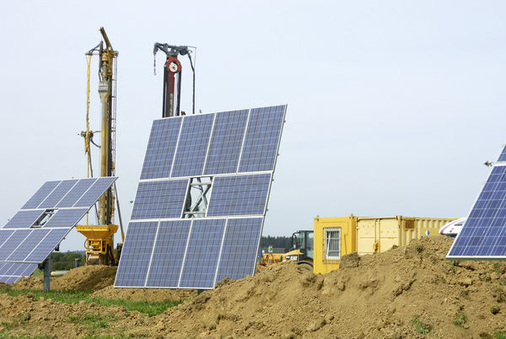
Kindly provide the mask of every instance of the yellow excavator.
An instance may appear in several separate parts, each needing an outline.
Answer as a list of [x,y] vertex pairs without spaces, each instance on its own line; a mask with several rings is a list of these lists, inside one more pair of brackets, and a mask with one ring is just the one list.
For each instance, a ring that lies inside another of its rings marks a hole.
[[[113,48],[103,26],[100,30],[103,40],[98,45],[86,53],[87,59],[87,93],[86,116],[86,130],[80,133],[85,142],[85,152],[87,159],[87,177],[94,177],[91,148],[92,144],[100,149],[100,177],[115,176],[115,161],[116,147],[115,143],[116,127],[116,61],[118,54]],[[114,249],[114,235],[119,227],[113,223],[115,211],[117,211],[121,230],[122,242],[124,242],[124,233],[122,225],[121,216],[115,183],[99,200],[94,210],[97,224],[93,225],[89,224],[89,215],[86,216],[86,224],[76,226],[77,231],[85,236],[86,265],[117,265],[121,254],[122,243],[118,244],[116,251]],[[91,61],[93,56],[99,56],[99,79],[98,90],[101,103],[101,119],[102,127],[100,131],[94,133],[90,128],[90,77]],[[96,144],[92,138],[100,132],[100,145]]]
[[287,253],[274,253],[270,249],[263,253],[260,264],[265,265],[282,262],[291,261],[295,261],[299,264],[304,265],[313,266],[314,250],[314,230],[300,230],[292,233],[292,247]]

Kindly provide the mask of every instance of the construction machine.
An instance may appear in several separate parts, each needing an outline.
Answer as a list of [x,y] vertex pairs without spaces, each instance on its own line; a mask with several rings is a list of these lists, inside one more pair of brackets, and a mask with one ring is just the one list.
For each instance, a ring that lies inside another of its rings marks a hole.
[[314,250],[314,230],[298,230],[292,234],[292,247],[287,253],[276,253],[268,252],[262,254],[261,264],[266,265],[282,262],[291,261],[295,261],[299,264],[313,266]]
[[[103,39],[98,45],[86,53],[88,64],[87,73],[88,77],[87,88],[86,130],[80,133],[85,141],[85,153],[87,157],[87,177],[94,177],[92,162],[91,144],[97,146],[100,150],[100,177],[115,176],[115,164],[116,144],[115,140],[116,130],[116,61],[118,54],[113,48],[103,26],[100,30]],[[117,265],[121,253],[122,243],[118,245],[117,250],[114,252],[114,235],[118,229],[118,225],[113,224],[116,204],[121,230],[122,242],[124,242],[124,234],[119,206],[119,201],[117,197],[116,184],[114,184],[99,200],[95,210],[97,225],[89,225],[89,215],[86,216],[86,224],[76,226],[77,230],[86,237],[85,247],[86,251],[86,264]],[[99,80],[98,89],[101,105],[101,121],[102,127],[99,132],[93,132],[90,128],[89,112],[90,108],[90,72],[92,56],[99,56]],[[100,132],[101,141],[99,146],[94,142],[93,137]]]
[[193,97],[192,114],[195,114],[195,69],[191,53],[196,48],[189,46],[177,46],[164,43],[155,43],[153,51],[154,59],[154,69],[156,75],[156,55],[159,50],[163,51],[167,56],[164,68],[163,93],[162,114],[163,118],[175,116],[184,115],[180,107],[181,97],[182,65],[178,58],[179,55],[184,56],[188,56],[193,75]]

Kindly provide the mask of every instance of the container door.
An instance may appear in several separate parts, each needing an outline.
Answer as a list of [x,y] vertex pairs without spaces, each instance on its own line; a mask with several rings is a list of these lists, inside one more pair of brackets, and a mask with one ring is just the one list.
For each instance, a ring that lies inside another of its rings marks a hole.
[[357,251],[359,255],[371,254],[375,252],[375,248],[377,247],[377,234],[379,230],[377,230],[376,219],[360,219],[357,223]]
[[399,237],[400,219],[396,217],[394,218],[385,218],[381,219],[380,223],[381,227],[379,234],[380,234],[380,242],[378,252],[384,252],[390,249],[394,246],[399,246]]

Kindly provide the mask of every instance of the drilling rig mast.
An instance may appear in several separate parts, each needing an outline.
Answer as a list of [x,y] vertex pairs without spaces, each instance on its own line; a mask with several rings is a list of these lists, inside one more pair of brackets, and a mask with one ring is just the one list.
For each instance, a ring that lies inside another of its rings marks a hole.
[[[113,48],[104,28],[99,28],[104,40],[86,54],[88,61],[87,103],[86,124],[86,131],[81,133],[85,140],[85,152],[87,156],[87,169],[88,177],[93,177],[93,170],[91,152],[91,144],[100,147],[100,177],[115,176],[116,134],[116,61],[118,54]],[[118,245],[118,251],[114,254],[114,235],[118,229],[118,225],[113,224],[116,203],[121,228],[122,240],[124,240],[124,235],[116,192],[116,183],[114,186],[105,192],[98,202],[98,207],[96,211],[98,225],[89,225],[87,216],[87,224],[76,226],[79,232],[86,236],[86,260],[87,264],[117,265],[121,249],[121,244]],[[98,90],[101,103],[101,119],[102,127],[100,132],[102,144],[98,145],[93,141],[94,132],[90,130],[89,118],[90,94],[90,72],[91,58],[95,55],[99,55],[99,79]]]

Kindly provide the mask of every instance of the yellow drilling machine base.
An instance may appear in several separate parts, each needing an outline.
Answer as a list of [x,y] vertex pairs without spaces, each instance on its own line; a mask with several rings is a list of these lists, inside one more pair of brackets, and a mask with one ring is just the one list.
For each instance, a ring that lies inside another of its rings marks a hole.
[[120,249],[118,246],[118,253],[114,253],[114,242],[113,237],[118,229],[118,225],[111,224],[109,225],[80,225],[76,226],[77,231],[84,235],[86,238],[86,264],[91,265],[117,265],[120,253]]

